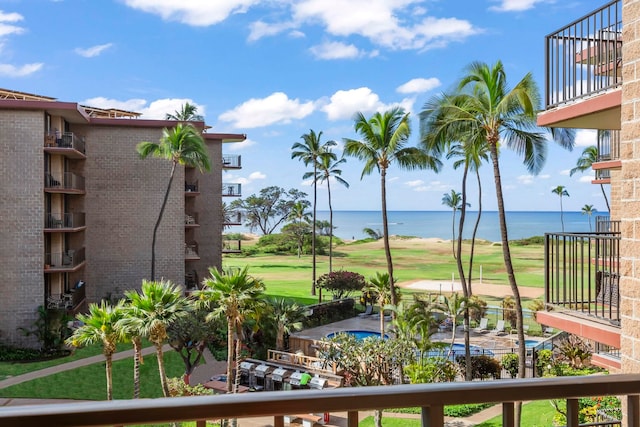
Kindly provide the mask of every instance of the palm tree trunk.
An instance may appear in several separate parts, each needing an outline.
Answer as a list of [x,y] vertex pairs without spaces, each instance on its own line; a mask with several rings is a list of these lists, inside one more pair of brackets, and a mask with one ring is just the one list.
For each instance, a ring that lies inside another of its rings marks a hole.
[[165,194],[162,202],[161,209],[153,230],[152,247],[151,272],[151,276],[150,280],[153,281],[155,280],[155,252],[157,236],[157,232],[159,228],[168,199],[170,192],[173,179],[177,163],[178,162],[173,161],[172,164],[170,176]]
[[228,318],[227,329],[228,338],[227,341],[228,352],[227,361],[227,393],[231,393],[233,388],[233,381],[232,377],[233,373],[234,346],[234,335],[233,320]]
[[608,199],[605,191],[604,188],[603,184],[600,184],[601,189],[603,196],[604,197],[607,208],[607,209],[610,213],[610,207]]
[[[462,238],[466,213],[467,203],[466,199],[467,193],[466,189],[468,173],[468,162],[465,162],[462,181],[462,201],[457,242],[457,252],[456,261],[460,278],[460,282],[463,290],[463,294],[465,298],[469,298],[470,296],[465,277],[464,268],[462,262]],[[469,315],[468,304],[465,304],[466,308],[464,312],[463,325],[465,348],[465,379],[470,382],[472,378],[472,372],[470,346],[470,340]],[[454,326],[454,337],[455,335],[455,324]]]
[[[502,248],[504,261],[509,283],[515,300],[516,308],[518,340],[521,344],[518,349],[519,361],[519,367],[518,378],[525,378],[526,360],[526,349],[524,337],[522,305],[520,296],[513,268],[509,246],[508,235],[501,182],[496,140],[496,143],[489,143],[492,163],[493,167],[500,226]],[[517,401],[515,409],[515,421],[516,425],[520,425],[522,403]]]
[[134,379],[133,377],[134,385],[133,398],[138,400],[140,393],[140,367],[142,360],[142,347],[141,340],[139,336],[133,337],[132,341],[134,349]]
[[478,183],[478,212],[473,231],[471,240],[471,244],[469,260],[468,285],[469,297],[473,296],[472,287],[472,276],[474,255],[475,243],[477,232],[479,225],[481,217],[482,209],[482,194],[481,181],[479,171],[476,167],[476,175]]
[[453,258],[457,260],[456,255],[455,240],[456,242],[455,233],[455,218],[456,208],[454,205],[453,209],[452,222],[452,250]]
[[390,248],[389,238],[388,223],[386,201],[386,169],[381,167],[381,193],[382,205],[383,237],[384,246],[389,278],[389,282],[391,297],[391,304],[397,307],[396,294],[393,273],[393,267]]
[[333,214],[331,200],[331,193],[329,179],[328,177],[327,179],[328,201],[330,213],[330,228],[329,232],[330,234],[329,257],[329,273],[333,272],[332,271],[332,262],[333,234]]
[[380,339],[384,339],[384,328],[385,330],[384,323],[384,300],[382,300],[379,302],[380,308]]
[[105,365],[106,374],[107,392],[107,400],[113,400],[113,392],[112,369],[112,356],[110,355],[105,355],[106,362]]
[[169,391],[164,362],[163,356],[162,343],[154,343],[156,349],[156,353],[161,384],[163,392],[164,397],[169,397]]
[[317,180],[315,179],[317,176],[317,164],[314,158],[314,188],[313,211],[312,248],[312,296],[316,296],[316,226],[317,192]]
[[564,234],[564,228],[563,213],[562,196],[563,195],[560,195],[560,199],[561,217],[561,223],[562,231]]

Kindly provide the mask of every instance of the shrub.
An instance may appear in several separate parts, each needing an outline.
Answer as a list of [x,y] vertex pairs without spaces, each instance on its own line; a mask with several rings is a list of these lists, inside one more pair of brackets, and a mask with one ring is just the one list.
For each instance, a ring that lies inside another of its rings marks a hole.
[[194,386],[187,385],[182,378],[167,378],[170,396],[172,397],[187,396],[191,396],[212,395],[212,390],[205,388],[201,383]]
[[547,376],[551,374],[553,359],[553,352],[548,349],[538,350],[536,357],[536,375],[539,377]]
[[445,382],[450,382],[454,381],[458,373],[456,365],[446,358],[432,358],[425,361],[422,365],[419,363],[414,363],[405,367],[405,374],[409,377],[411,384]]
[[503,356],[501,361],[504,368],[510,374],[511,378],[516,378],[518,374],[519,366],[519,358],[518,354],[510,353]]
[[348,298],[353,292],[360,291],[366,286],[366,279],[361,274],[342,270],[329,273],[324,274],[318,278],[317,283],[318,287],[332,293],[333,297],[336,299]]
[[471,296],[469,314],[471,319],[476,322],[480,322],[481,318],[485,316],[487,306],[487,302],[481,298],[476,295]]
[[570,335],[557,346],[556,345],[557,352],[558,350],[560,360],[564,361],[569,364],[569,366],[575,369],[580,369],[589,365],[592,352],[588,345],[580,338],[574,335]]
[[503,310],[503,317],[505,321],[509,322],[512,329],[515,329],[517,323],[516,304],[514,298],[511,296],[507,296],[501,301],[501,306]]
[[[492,357],[484,355],[471,356],[472,374],[472,379],[490,379],[488,378],[499,379],[501,376],[502,367],[499,361],[496,360]],[[456,361],[460,367],[460,371],[465,371],[466,367],[465,356],[457,356]]]

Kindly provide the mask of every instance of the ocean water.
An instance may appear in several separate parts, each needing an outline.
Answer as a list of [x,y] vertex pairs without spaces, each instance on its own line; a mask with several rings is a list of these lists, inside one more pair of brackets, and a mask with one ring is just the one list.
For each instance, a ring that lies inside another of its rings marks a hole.
[[[452,235],[452,211],[388,211],[389,235],[413,236],[417,237],[451,239]],[[529,212],[515,211],[506,213],[509,240],[520,239],[535,236],[541,236],[549,232],[562,232],[560,212]],[[367,237],[363,231],[364,227],[382,231],[382,216],[380,211],[333,211],[334,234],[344,239],[359,239]],[[483,211],[476,238],[492,241],[501,241],[497,211]],[[589,218],[581,212],[563,212],[564,232],[589,232]],[[463,238],[470,238],[477,215],[476,211],[467,212],[463,232]],[[319,220],[329,220],[329,211],[318,211],[317,216]],[[595,230],[595,214],[591,219],[591,227]],[[456,234],[458,225],[459,213],[456,213]]]

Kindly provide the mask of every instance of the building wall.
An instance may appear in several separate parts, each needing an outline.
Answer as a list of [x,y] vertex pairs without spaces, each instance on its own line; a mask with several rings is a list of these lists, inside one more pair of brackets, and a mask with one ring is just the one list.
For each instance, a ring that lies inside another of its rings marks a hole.
[[[154,158],[140,159],[135,146],[142,141],[158,142],[163,129],[157,128],[114,126],[84,126],[73,131],[86,135],[86,154],[85,169],[86,189],[85,204],[87,223],[86,238],[87,265],[85,269],[88,297],[92,302],[108,296],[118,297],[126,290],[139,288],[143,279],[150,279],[152,237],[170,175],[171,161]],[[158,230],[156,248],[156,281],[163,278],[182,285],[184,278],[184,173],[182,167],[177,167],[162,221]]]
[[0,339],[5,343],[16,344],[24,341],[24,337],[16,328],[23,327],[30,328],[36,317],[37,307],[43,304],[44,296],[44,248],[43,231],[45,214],[43,201],[44,187],[43,157],[44,134],[44,115],[42,111],[14,111],[0,110],[0,174],[2,181],[0,188],[0,259],[2,263],[0,269]]
[[623,59],[623,80],[621,114],[621,159],[622,163],[619,195],[615,197],[623,207],[620,211],[622,242],[621,247],[620,267],[621,279],[620,287],[622,324],[621,352],[622,371],[626,373],[636,373],[640,371],[640,164],[640,92],[640,0],[623,0]]

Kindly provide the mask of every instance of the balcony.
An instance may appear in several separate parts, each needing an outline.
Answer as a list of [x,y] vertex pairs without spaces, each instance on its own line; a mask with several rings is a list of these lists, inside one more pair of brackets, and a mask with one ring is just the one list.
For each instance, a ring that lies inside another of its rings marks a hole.
[[[623,402],[625,425],[639,426],[640,398],[638,394],[639,374],[619,375],[602,375],[583,377],[567,377],[422,384],[296,391],[280,391],[189,397],[66,403],[16,406],[4,407],[0,413],[0,424],[28,426],[51,425],[62,427],[114,425],[145,425],[186,421],[197,421],[197,426],[206,426],[205,420],[238,418],[247,419],[263,417],[254,424],[284,427],[284,416],[290,414],[331,413],[332,425],[358,426],[360,411],[369,411],[375,408],[398,408],[421,407],[420,418],[423,426],[440,427],[445,425],[444,406],[449,405],[495,402],[502,403],[502,426],[515,427],[514,409],[516,401],[546,401],[552,399],[566,400],[567,427],[579,427],[579,397],[611,395],[620,396]],[[610,421],[606,425],[621,425]]]
[[596,232],[605,233],[620,233],[620,225],[621,221],[617,220],[611,220],[609,216],[596,216],[595,218]]
[[85,144],[84,137],[80,137],[71,132],[63,132],[57,139],[55,134],[48,134],[44,136],[44,144],[45,152],[62,155],[69,158],[76,159],[86,159],[85,150]]
[[222,245],[222,253],[240,253],[242,252],[241,247],[241,240],[223,240]]
[[545,98],[546,112],[541,113],[538,118],[538,125],[590,129],[594,128],[607,129],[620,129],[620,113],[622,74],[622,0],[615,0],[545,37],[545,63],[546,73]]
[[191,241],[193,242],[185,243],[185,260],[199,260],[200,258],[199,253],[198,246],[197,242]]
[[223,183],[222,186],[222,196],[229,197],[237,197],[241,196],[241,184],[239,183]]
[[85,181],[83,177],[70,172],[66,172],[61,174],[45,173],[44,186],[46,192],[53,193],[76,194],[85,194]]
[[71,272],[79,270],[85,264],[85,248],[84,247],[77,249],[70,249],[63,252],[45,253],[45,265],[44,270],[46,273],[65,272]]
[[200,226],[198,220],[198,213],[193,213],[189,214],[185,214],[185,228],[193,228],[198,227]]
[[199,184],[197,180],[191,182],[185,181],[185,196],[195,196],[200,194],[199,189]]
[[239,155],[224,155],[222,158],[222,164],[224,169],[241,169],[241,156]]
[[86,297],[86,287],[84,281],[81,280],[76,283],[74,287],[62,294],[50,295],[47,296],[47,309],[62,309],[66,310],[71,314],[75,314],[85,301]]
[[606,162],[616,160],[620,160],[620,130],[598,130],[597,139],[597,148],[598,153],[597,162]]
[[86,228],[85,217],[85,213],[75,213],[53,214],[50,213],[46,215],[44,229],[45,232],[75,232],[80,231]]
[[223,225],[225,226],[242,225],[242,212],[240,211],[225,211],[224,214]]

